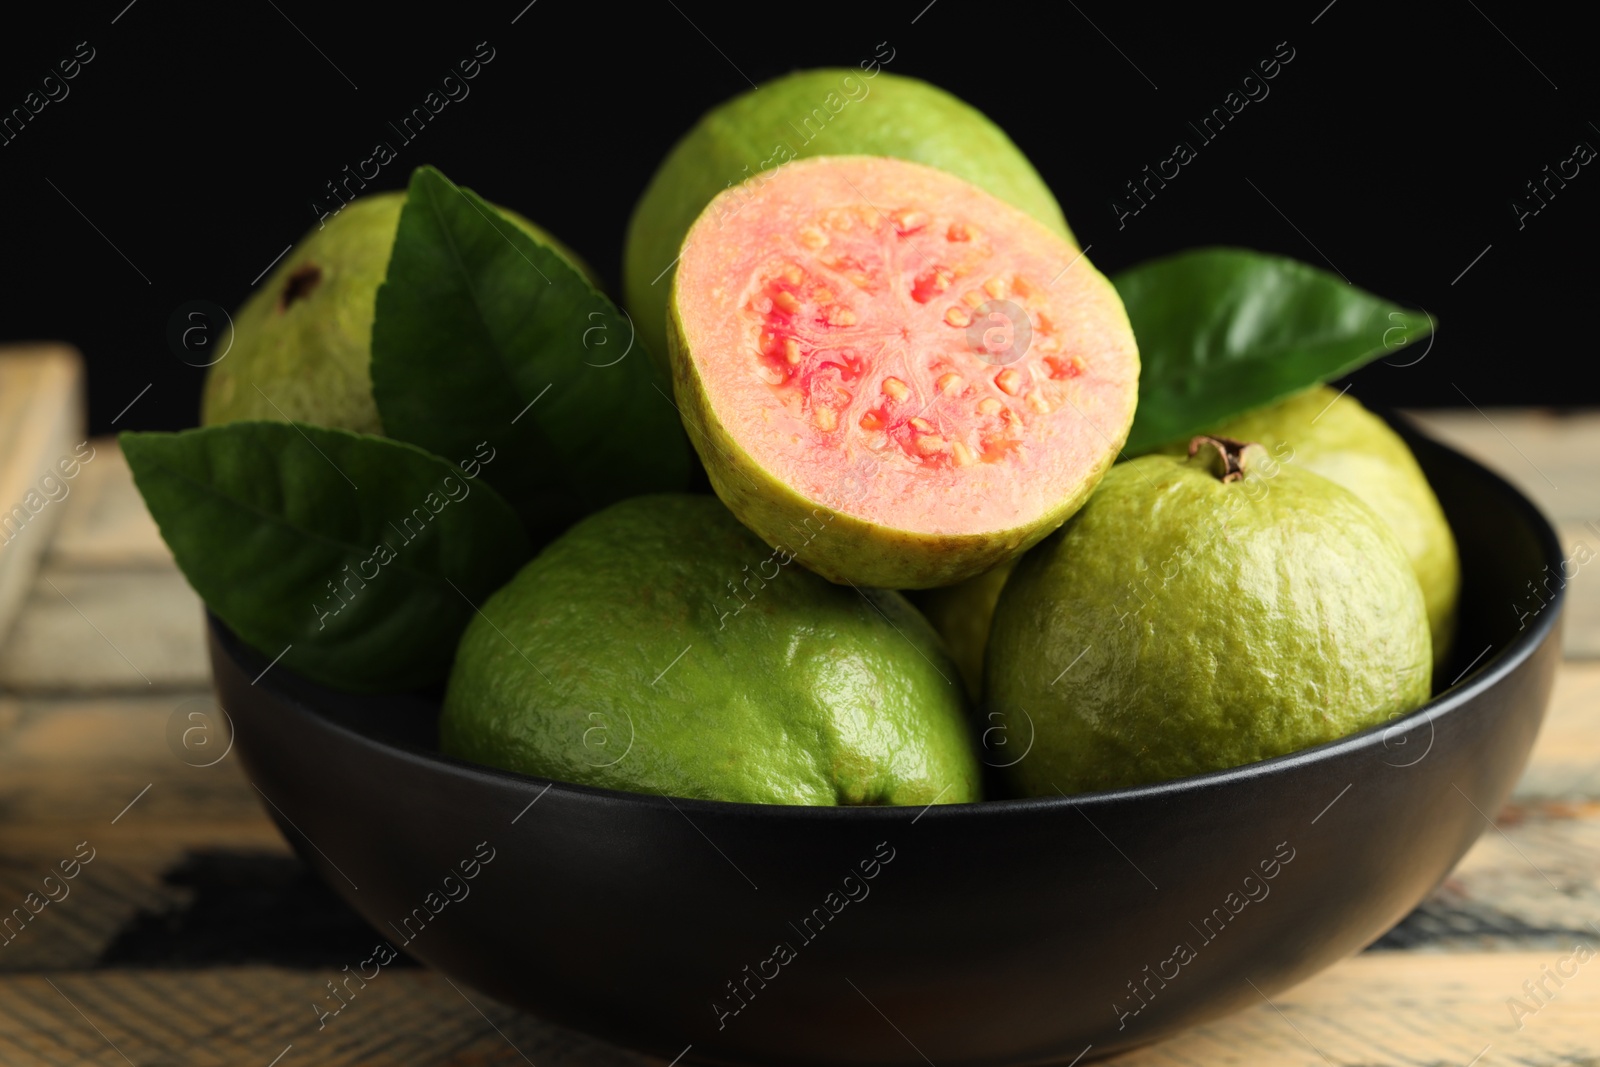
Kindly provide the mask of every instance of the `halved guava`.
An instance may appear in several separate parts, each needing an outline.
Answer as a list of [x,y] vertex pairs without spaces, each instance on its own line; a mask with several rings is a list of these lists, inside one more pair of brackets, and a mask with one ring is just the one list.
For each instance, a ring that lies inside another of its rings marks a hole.
[[835,583],[923,589],[969,578],[1037,543],[1079,508],[1120,451],[1135,412],[1139,361],[1133,335],[1115,289],[1071,244],[1023,212],[947,172],[902,160],[851,156],[808,159],[763,174],[713,200],[686,236],[671,298],[669,345],[678,404],[715,490],[747,526]]

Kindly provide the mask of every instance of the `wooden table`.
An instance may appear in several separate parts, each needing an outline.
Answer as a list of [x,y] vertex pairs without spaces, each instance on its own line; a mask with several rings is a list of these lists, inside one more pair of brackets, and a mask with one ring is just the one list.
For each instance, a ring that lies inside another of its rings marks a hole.
[[[339,1026],[318,1034],[313,1004],[339,966],[372,941],[360,920],[306,873],[268,819],[232,755],[206,768],[171,740],[207,702],[201,610],[150,523],[113,441],[96,441],[96,457],[75,481],[21,613],[0,647],[0,917],[51,894],[61,896],[0,938],[0,1064],[420,1065],[659,1063],[507,1009],[422,967],[396,967],[353,1000]],[[1557,985],[1544,975],[1580,946],[1600,953],[1600,579],[1598,562],[1571,582],[1563,669],[1544,731],[1514,798],[1446,883],[1379,944],[1268,1003],[1115,1060],[1122,1067],[1156,1065],[1595,1064],[1600,1053],[1600,956]],[[1580,541],[1600,553],[1600,414],[1564,417],[1535,412],[1467,410],[1423,416],[1430,430],[1506,473],[1558,520],[1569,553]],[[71,881],[43,881],[62,861],[93,854]],[[1523,983],[1542,981],[1552,996],[1532,999]]]

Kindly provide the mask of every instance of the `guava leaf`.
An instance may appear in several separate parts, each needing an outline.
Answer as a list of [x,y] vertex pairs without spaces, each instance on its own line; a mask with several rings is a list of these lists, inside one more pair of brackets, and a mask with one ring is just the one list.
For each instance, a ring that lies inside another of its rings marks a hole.
[[363,691],[404,690],[439,680],[448,673],[459,637],[481,600],[505,582],[533,552],[516,513],[480,476],[505,456],[471,457],[463,469],[406,443],[299,423],[238,422],[175,433],[122,433],[120,441],[144,500],[188,581],[213,612],[254,648],[299,674],[339,688]]
[[536,239],[470,190],[458,187],[430,166],[413,173],[384,284],[377,293],[370,374],[385,433],[452,459],[467,457],[484,441],[502,457],[484,474],[519,512],[536,544],[547,542],[581,516],[627,496],[687,488],[691,455],[671,394],[636,341],[631,321],[558,252]]
[[1339,277],[1288,258],[1233,248],[1200,248],[1141,264],[1113,276],[1133,327],[1142,363],[1139,402],[1125,452],[1130,456],[1193,434],[1241,413],[1350,372],[1375,357],[1413,343],[1431,333],[1436,323],[1427,312],[1402,307],[1349,284]]

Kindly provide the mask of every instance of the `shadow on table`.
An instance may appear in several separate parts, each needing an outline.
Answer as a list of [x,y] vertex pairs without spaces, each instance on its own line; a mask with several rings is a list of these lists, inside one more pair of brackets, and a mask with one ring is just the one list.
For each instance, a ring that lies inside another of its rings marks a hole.
[[[336,967],[367,955],[382,938],[294,857],[265,852],[208,850],[191,853],[162,876],[165,883],[188,892],[187,903],[158,912],[142,910],[116,934],[97,962],[98,967],[171,967],[265,965],[295,968]],[[392,966],[417,966],[410,958],[401,953]]]

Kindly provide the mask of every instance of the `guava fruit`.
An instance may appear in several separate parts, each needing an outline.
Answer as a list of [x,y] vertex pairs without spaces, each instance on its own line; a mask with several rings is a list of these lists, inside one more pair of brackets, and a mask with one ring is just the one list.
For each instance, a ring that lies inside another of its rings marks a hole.
[[445,752],[480,763],[569,782],[661,795],[775,804],[876,805],[971,801],[979,796],[979,775],[957,674],[932,628],[899,594],[837,587],[795,565],[787,545],[769,549],[710,495],[662,494],[628,499],[579,521],[489,599],[461,639],[443,706],[439,735]]
[[1375,512],[1347,490],[1299,465],[1278,462],[1261,446],[1207,437],[1193,457],[1151,454],[1113,467],[1087,505],[1065,526],[1020,561],[1000,596],[990,636],[985,678],[990,710],[1005,716],[1013,735],[1029,721],[1035,734],[1032,750],[1007,771],[1014,786],[1028,795],[1070,794],[1150,783],[1249,763],[1326,742],[1411,711],[1429,699],[1431,660],[1428,621],[1420,587],[1398,538]]
[[817,157],[762,176],[713,200],[690,233],[673,285],[668,346],[678,406],[716,492],[740,519],[771,544],[786,538],[810,516],[827,517],[824,531],[794,545],[800,562],[835,582],[904,589],[950,584],[983,572],[1041,539],[1081,505],[1127,438],[1137,397],[1138,357],[1132,332],[1116,290],[1073,247],[1028,215],[955,176],[913,162],[875,157]]
[[1403,545],[1420,582],[1428,612],[1436,673],[1443,667],[1453,641],[1460,586],[1460,564],[1454,537],[1441,507],[1422,470],[1402,438],[1351,396],[1321,385],[1223,424],[1210,432],[1217,436],[1260,442],[1273,451],[1287,445],[1292,451],[1292,462],[1333,481],[1356,494],[1385,520]]
[[726,190],[797,159],[823,155],[872,155],[908,159],[950,172],[1027,212],[1069,242],[1073,239],[1057,201],[1030,162],[1004,132],[976,109],[941,89],[917,79],[881,72],[874,63],[871,73],[846,68],[799,71],[768,82],[707,112],[668,153],[638,202],[629,223],[624,253],[624,294],[647,350],[664,360],[666,313],[671,272],[686,234],[708,203]]
[[[201,425],[250,420],[299,421],[362,433],[383,434],[370,379],[371,333],[377,290],[384,280],[406,193],[390,192],[355,199],[321,226],[308,232],[233,316],[233,326],[218,344],[226,356],[209,368],[201,403]],[[573,254],[528,220],[502,207],[500,212],[531,235],[554,248],[587,275],[590,271]]]
[[908,598],[920,609],[943,639],[961,674],[969,695],[974,702],[981,701],[983,694],[983,667],[991,623],[1000,594],[1016,563],[1016,559],[1011,559],[974,577],[953,585],[912,592]]

